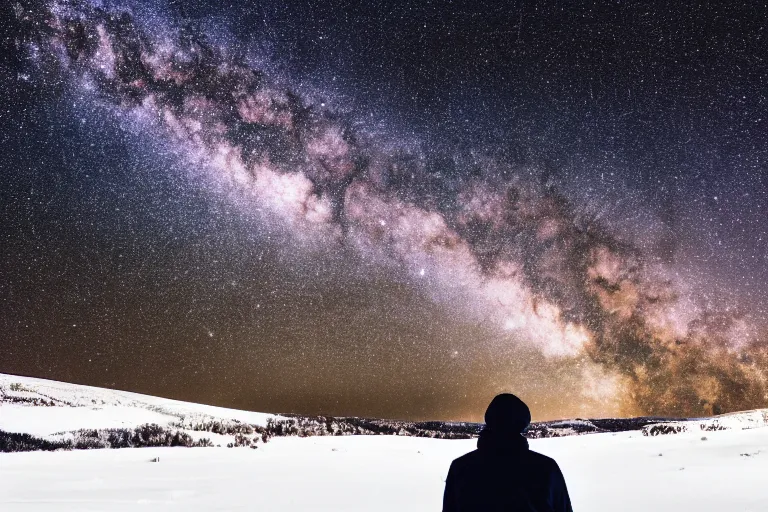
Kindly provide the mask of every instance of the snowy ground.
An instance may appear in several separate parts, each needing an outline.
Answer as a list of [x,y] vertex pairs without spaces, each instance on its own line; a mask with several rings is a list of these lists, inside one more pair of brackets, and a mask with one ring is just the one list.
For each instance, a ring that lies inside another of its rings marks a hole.
[[[450,460],[474,448],[474,442],[381,436],[357,436],[353,437],[279,438],[256,450],[217,448],[160,448],[0,454],[0,511],[184,510],[343,511],[417,511],[440,510],[443,481]],[[636,433],[602,434],[531,441],[532,448],[558,459],[566,477],[576,510],[593,512],[638,511],[756,512],[768,510],[768,427],[753,430],[711,432],[703,442],[701,436],[686,433],[673,436],[644,437]]]
[[[417,511],[440,510],[443,482],[450,460],[474,448],[475,440],[454,441],[392,436],[356,436],[350,437],[276,438],[255,450],[246,448],[159,448],[13,453],[0,453],[0,509],[4,512],[53,510],[60,511],[134,510],[151,511],[257,510],[262,511]],[[576,512],[630,511],[768,512],[768,427],[747,430],[703,431],[651,437],[632,432],[531,440],[531,448],[555,458],[563,468]],[[63,424],[123,421],[125,425],[148,418],[123,418],[110,390],[95,390],[106,399],[95,408],[45,407],[0,403],[0,430],[15,424],[16,431],[58,432]],[[174,413],[211,413],[206,407],[176,402]],[[159,414],[169,414],[164,399],[155,399]],[[70,393],[69,385],[39,381],[48,386],[60,386],[59,393]],[[149,398],[127,393],[128,399],[144,403]],[[8,389],[7,376],[0,376],[3,392]],[[233,413],[227,409],[216,411],[227,418]],[[60,424],[46,427],[48,418]],[[30,390],[35,386],[27,379],[23,379]],[[82,400],[93,400],[89,391]],[[109,413],[87,412],[108,409]]]

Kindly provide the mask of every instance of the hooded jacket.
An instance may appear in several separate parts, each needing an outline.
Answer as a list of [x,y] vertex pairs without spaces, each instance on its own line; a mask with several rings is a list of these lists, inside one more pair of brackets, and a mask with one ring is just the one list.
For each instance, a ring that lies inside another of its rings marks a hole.
[[499,433],[487,428],[480,433],[477,449],[453,461],[447,477],[442,512],[572,512],[571,505],[564,478],[556,462],[552,459],[529,449],[527,440],[518,433]]

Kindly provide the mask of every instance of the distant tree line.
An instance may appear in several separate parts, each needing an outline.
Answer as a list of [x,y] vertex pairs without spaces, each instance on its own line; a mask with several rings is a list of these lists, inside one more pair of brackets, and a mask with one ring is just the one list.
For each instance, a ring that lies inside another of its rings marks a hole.
[[210,440],[206,438],[195,440],[187,433],[179,430],[168,430],[156,424],[147,424],[131,429],[89,429],[72,432],[70,437],[66,437],[59,439],[44,439],[27,434],[0,431],[0,452],[6,452],[66,450],[73,450],[109,448],[168,447],[198,447],[213,446]]
[[[194,421],[183,417],[177,422],[165,427],[154,424],[147,424],[131,429],[85,429],[62,434],[62,438],[44,439],[25,434],[0,432],[0,452],[31,451],[38,450],[152,447],[196,447],[217,446],[208,438],[194,439],[187,431],[206,432],[229,437],[226,447],[246,447],[257,448],[259,443],[265,443],[274,437],[348,436],[353,435],[392,435],[446,439],[469,439],[477,436],[484,424],[461,422],[415,422],[347,417],[338,417],[286,415],[282,417],[268,419],[266,425],[251,424],[235,420],[208,419],[201,421]],[[557,437],[590,433],[613,432],[642,429],[644,435],[655,435],[679,432],[686,428],[662,418],[634,418],[630,419],[571,420],[531,423],[524,435],[529,438]],[[711,430],[719,427],[711,426],[702,430]]]
[[59,449],[72,449],[66,443],[59,441],[51,441],[35,437],[25,433],[11,433],[0,430],[0,452],[14,452],[37,451],[51,451]]

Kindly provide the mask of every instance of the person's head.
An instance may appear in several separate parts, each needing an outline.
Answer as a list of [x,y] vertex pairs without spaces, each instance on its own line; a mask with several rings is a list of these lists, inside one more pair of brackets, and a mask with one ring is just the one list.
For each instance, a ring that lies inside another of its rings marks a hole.
[[527,405],[515,395],[507,393],[503,393],[498,395],[492,400],[487,409],[485,415],[486,428],[499,432],[516,433],[522,433],[530,423],[531,419],[530,411]]

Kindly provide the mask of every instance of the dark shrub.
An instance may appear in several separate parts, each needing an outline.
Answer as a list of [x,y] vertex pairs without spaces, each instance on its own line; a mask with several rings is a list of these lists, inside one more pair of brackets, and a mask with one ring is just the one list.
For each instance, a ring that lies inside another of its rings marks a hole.
[[32,436],[28,434],[20,433],[11,433],[0,431],[0,452],[15,452],[36,451],[40,450],[47,451],[51,451],[61,449],[71,449],[73,445],[64,441],[50,441]]

